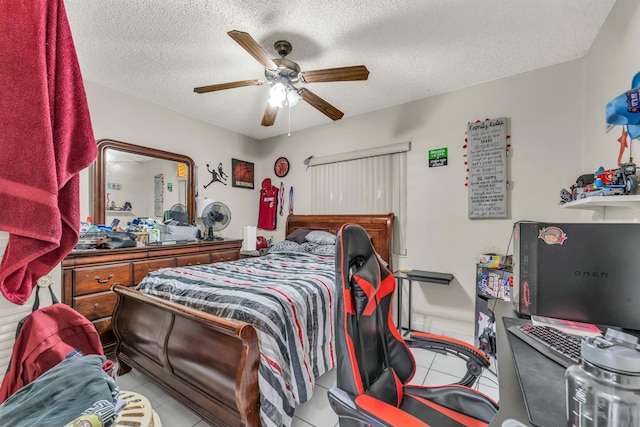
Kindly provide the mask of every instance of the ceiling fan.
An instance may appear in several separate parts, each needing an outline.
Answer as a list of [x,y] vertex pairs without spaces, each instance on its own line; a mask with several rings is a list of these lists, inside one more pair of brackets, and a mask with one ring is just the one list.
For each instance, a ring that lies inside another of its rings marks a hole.
[[267,83],[272,85],[270,92],[271,97],[265,111],[261,122],[262,126],[270,126],[274,124],[278,110],[284,105],[294,106],[302,99],[334,121],[342,118],[344,113],[306,88],[298,88],[293,85],[300,82],[306,83],[368,80],[369,70],[363,65],[325,69],[310,71],[302,71],[298,64],[285,58],[292,51],[292,46],[288,41],[282,40],[275,42],[274,47],[281,57],[272,59],[262,47],[246,32],[234,30],[226,33],[233,39],[262,65],[265,67],[265,80],[259,79],[231,82],[193,88],[195,93],[204,93],[248,86],[260,85]]

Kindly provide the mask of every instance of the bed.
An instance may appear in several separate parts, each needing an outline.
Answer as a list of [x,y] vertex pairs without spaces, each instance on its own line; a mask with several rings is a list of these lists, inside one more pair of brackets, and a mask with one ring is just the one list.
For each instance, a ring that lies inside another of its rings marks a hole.
[[[119,298],[113,316],[113,327],[117,339],[116,352],[121,374],[135,368],[210,424],[216,426],[261,426],[260,403],[264,397],[258,384],[264,384],[264,365],[265,355],[261,353],[259,339],[264,340],[264,331],[250,323],[215,315],[184,305],[184,301],[174,302],[117,284],[113,288]],[[358,223],[368,231],[377,250],[383,259],[390,261],[393,214],[383,215],[290,215],[287,220],[286,235],[302,228],[336,233],[343,223]],[[333,318],[327,313],[328,331],[331,341],[323,343],[317,365],[306,367],[314,378],[334,366],[331,333]],[[305,386],[309,395],[299,396],[298,388],[290,386],[290,378],[283,382],[287,391],[303,401],[310,397],[315,379],[311,378]],[[228,263],[224,268],[257,263],[256,258]],[[205,267],[187,272],[210,273],[211,267]],[[292,413],[284,416],[281,424],[288,425]],[[270,424],[271,420],[268,416],[264,424]],[[161,280],[150,276],[148,281]],[[246,271],[242,269],[242,281]],[[328,260],[323,261],[326,269]]]

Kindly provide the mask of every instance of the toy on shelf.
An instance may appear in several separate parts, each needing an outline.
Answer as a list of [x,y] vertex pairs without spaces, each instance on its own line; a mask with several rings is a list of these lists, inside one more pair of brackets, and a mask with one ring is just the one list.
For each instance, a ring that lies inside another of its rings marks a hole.
[[619,168],[616,169],[604,170],[601,166],[594,175],[596,178],[592,186],[591,191],[603,192],[603,190],[610,190],[609,193],[626,194],[634,194],[637,192],[638,184],[638,178],[636,174],[636,167],[635,163],[622,163]]
[[619,168],[605,170],[602,166],[590,177],[587,175],[582,175],[576,180],[576,184],[572,185],[569,190],[563,188],[560,192],[560,204],[562,204],[587,197],[636,194],[638,187],[638,178],[636,174],[636,167],[635,163],[622,163]]

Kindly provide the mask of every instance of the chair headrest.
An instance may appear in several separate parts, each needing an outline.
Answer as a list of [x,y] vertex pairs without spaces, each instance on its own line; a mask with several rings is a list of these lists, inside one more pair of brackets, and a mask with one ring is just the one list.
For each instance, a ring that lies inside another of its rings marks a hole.
[[355,262],[360,258],[366,259],[373,256],[375,257],[375,251],[370,238],[365,229],[359,225],[355,224],[344,224],[338,232],[338,239],[340,243],[341,256],[350,262],[346,265],[349,265]]
[[360,317],[367,308],[379,289],[380,283],[380,266],[370,237],[362,227],[356,224],[345,224],[338,233],[338,244],[336,262],[340,264],[337,269],[340,282],[351,291],[354,299],[356,316]]

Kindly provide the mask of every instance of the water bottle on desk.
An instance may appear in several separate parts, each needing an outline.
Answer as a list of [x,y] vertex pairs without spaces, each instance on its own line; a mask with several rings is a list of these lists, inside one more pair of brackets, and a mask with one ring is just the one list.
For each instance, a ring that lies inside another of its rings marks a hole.
[[605,337],[584,338],[582,342],[582,365],[571,365],[565,372],[566,383],[567,425],[573,427],[625,427],[640,426],[640,348],[637,337],[609,328]]

